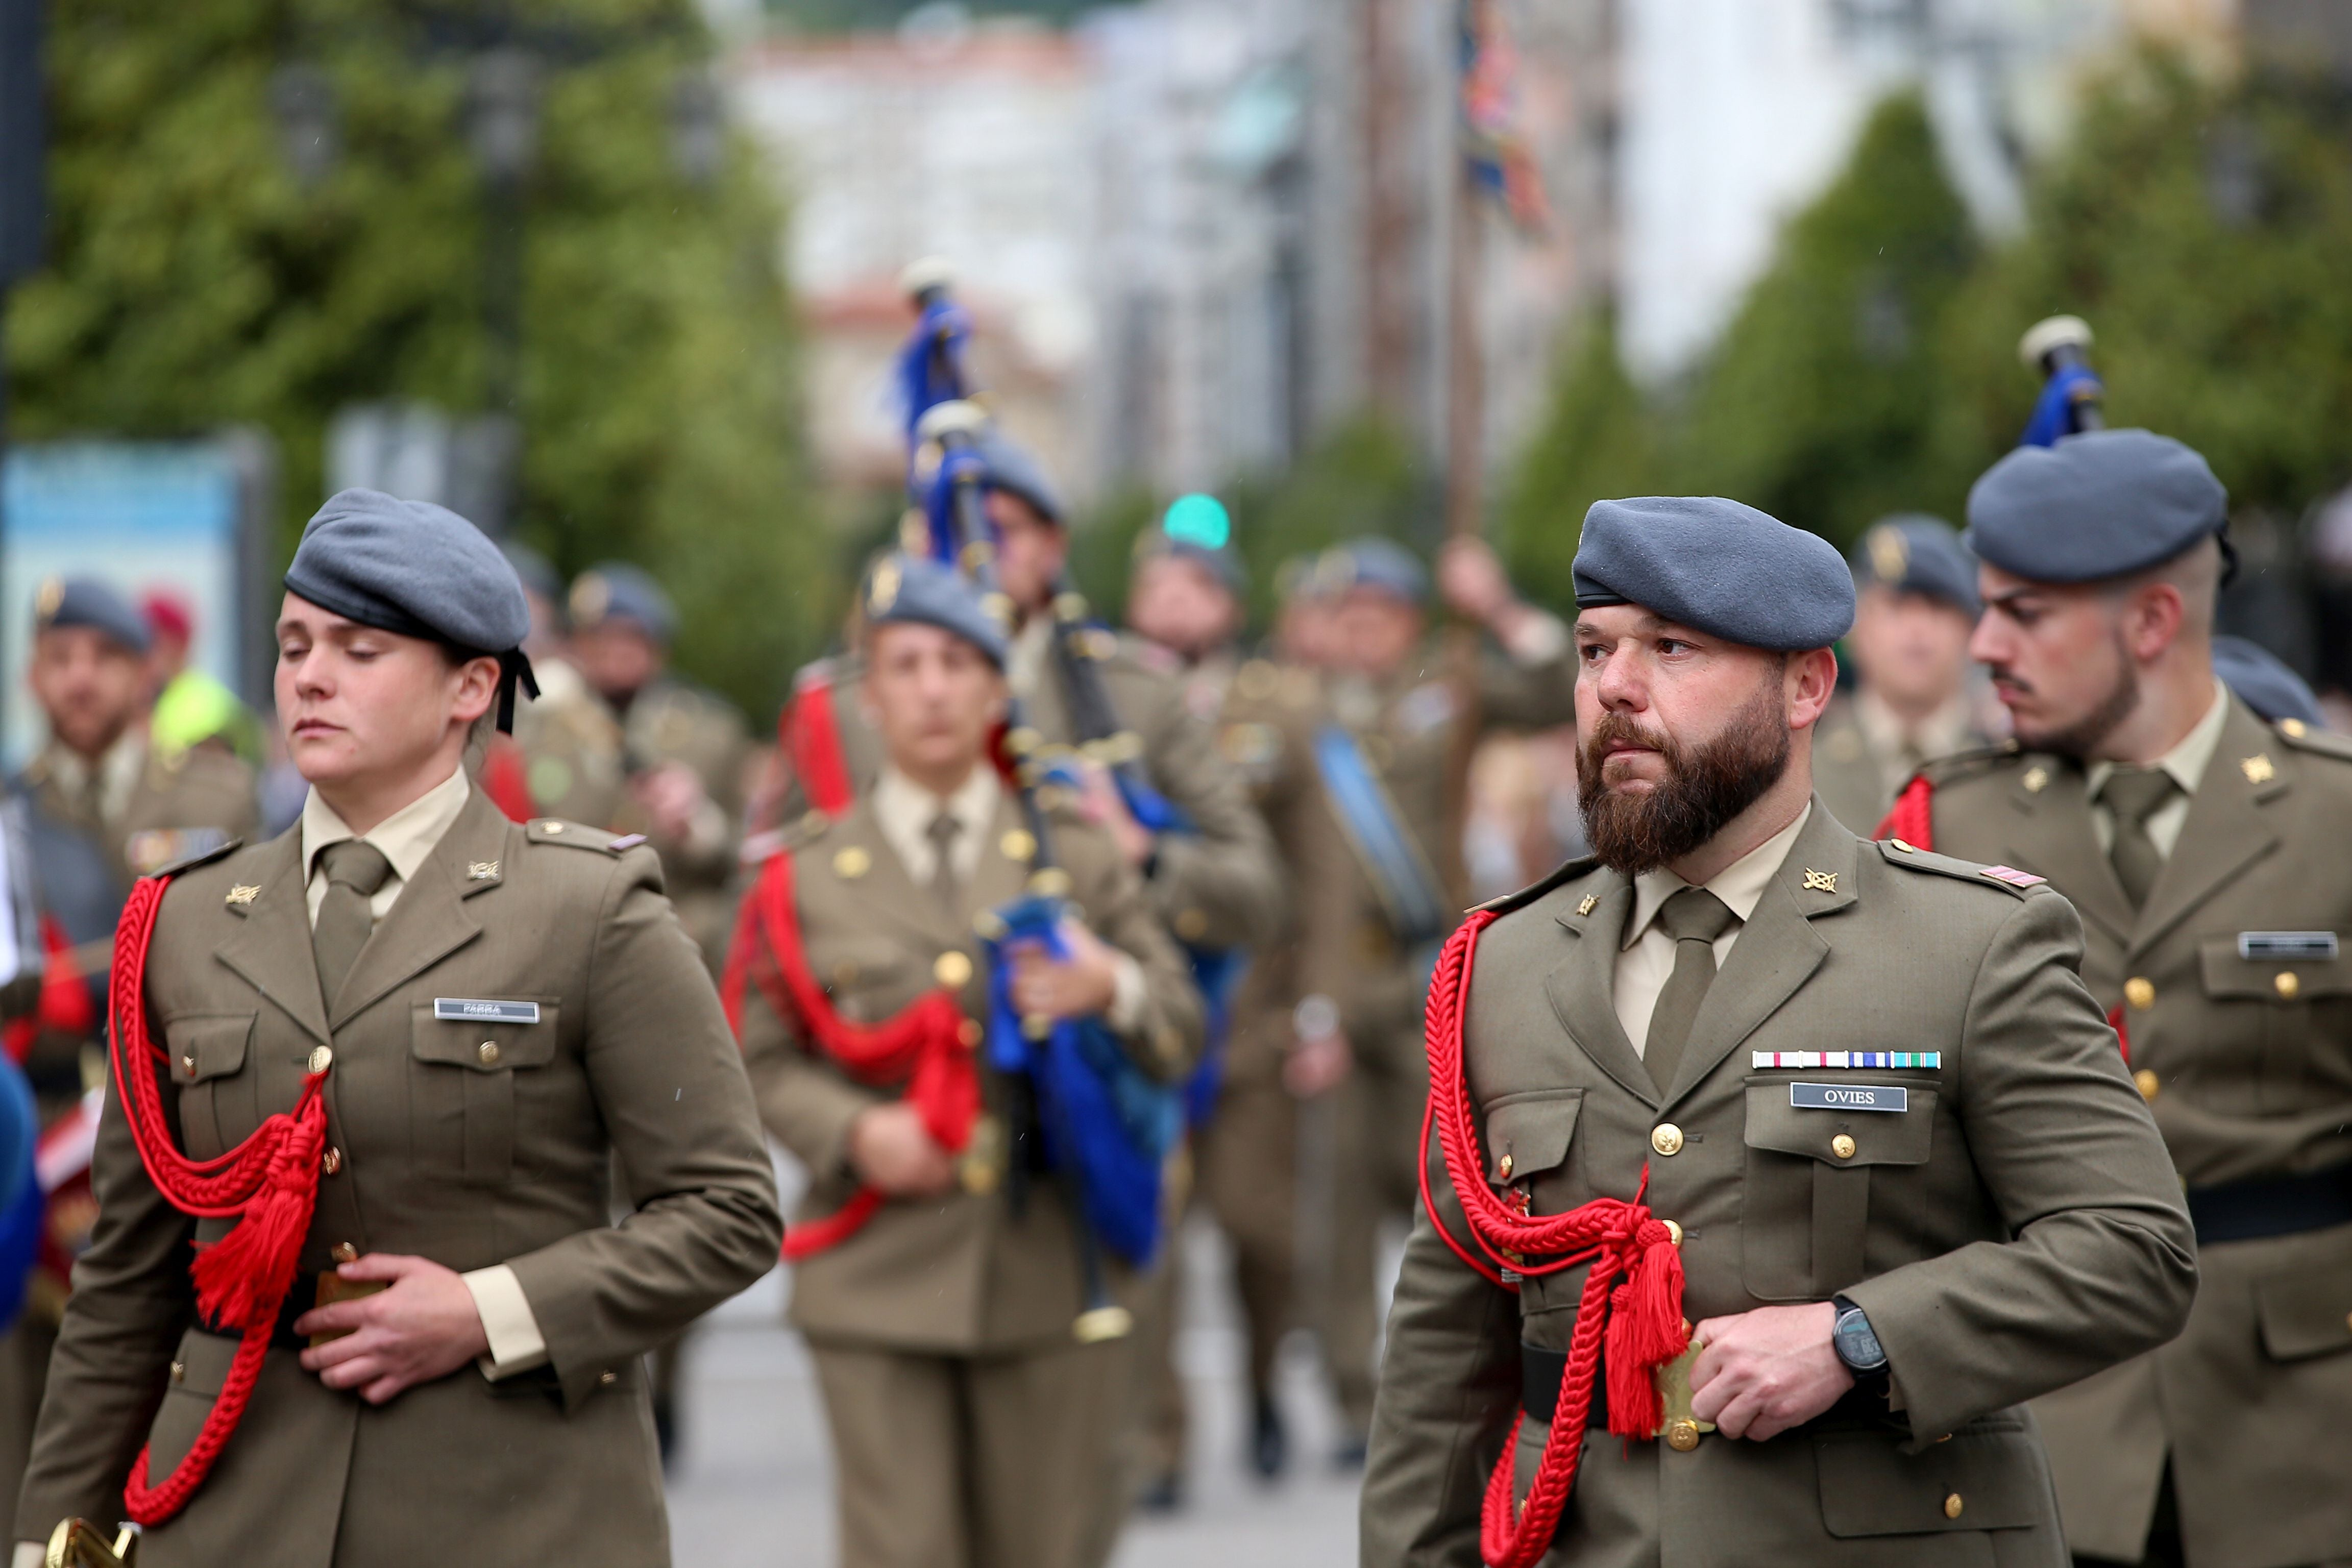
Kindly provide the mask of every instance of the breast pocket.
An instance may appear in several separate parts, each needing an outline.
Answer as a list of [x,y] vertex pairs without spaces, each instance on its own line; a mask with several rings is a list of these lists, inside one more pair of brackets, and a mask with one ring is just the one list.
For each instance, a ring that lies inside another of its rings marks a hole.
[[2218,1032],[2222,1040],[2244,1041],[2254,1045],[2255,1110],[2263,1114],[2299,1110],[2306,1102],[2306,1079],[2318,1042],[2352,1036],[2352,967],[2342,958],[2273,959],[2241,957],[2234,935],[2205,939],[2199,944],[2202,990],[2230,1021]]
[[238,1339],[192,1328],[184,1331],[169,1371],[164,1394],[152,1420],[149,1435],[149,1476],[155,1484],[171,1475],[192,1448],[225,1384],[238,1346]]
[[[1792,1079],[1753,1078],[1748,1079],[1745,1135],[1747,1160],[1741,1225],[1744,1285],[1751,1295],[1762,1300],[1819,1300],[1862,1280],[1873,1168],[1922,1166],[1929,1157],[1937,1089],[1874,1078],[1870,1085],[1902,1089],[1903,1110],[1817,1109],[1791,1104]],[[1834,1084],[1841,1092],[1868,1086]]]
[[250,1134],[259,1121],[256,1087],[247,1067],[257,1014],[247,1012],[183,1016],[163,1021],[172,1082],[177,1087],[183,1145],[189,1157],[199,1160],[214,1158]]
[[[1527,1192],[1534,1213],[1560,1213],[1570,1205],[1570,1158],[1585,1090],[1580,1088],[1539,1090],[1503,1097],[1486,1108],[1483,1122],[1486,1177],[1494,1186]],[[1549,1305],[1547,1279],[1530,1279],[1522,1292],[1522,1311],[1536,1311]]]
[[513,1175],[519,1075],[544,1068],[554,1059],[558,1037],[558,1009],[553,998],[501,998],[535,1005],[538,1017],[532,1022],[440,1018],[432,1002],[419,1002],[412,1007],[412,1127],[417,1162],[425,1169],[446,1173],[470,1185],[498,1185]]

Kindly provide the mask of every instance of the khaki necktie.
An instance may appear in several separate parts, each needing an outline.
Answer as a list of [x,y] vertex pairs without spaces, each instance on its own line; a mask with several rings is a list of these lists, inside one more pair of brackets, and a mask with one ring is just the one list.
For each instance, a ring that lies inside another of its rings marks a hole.
[[314,954],[320,975],[322,997],[331,1010],[345,980],[373,931],[373,921],[369,900],[392,873],[391,864],[381,850],[362,839],[348,839],[328,846],[319,854],[329,881],[313,925]]
[[2163,867],[2165,858],[2149,835],[2147,820],[2170,800],[2179,787],[2170,774],[2163,770],[2117,766],[2105,780],[2101,795],[2115,821],[2110,859],[2135,910],[2143,906]]
[[1699,1009],[1717,971],[1713,944],[1738,918],[1718,897],[1703,888],[1686,888],[1667,899],[1656,917],[1659,927],[1676,942],[1673,973],[1660,993],[1649,1026],[1643,1060],[1655,1084],[1663,1090],[1670,1088]]
[[926,836],[931,844],[935,858],[929,887],[934,900],[941,910],[951,918],[959,913],[960,879],[957,875],[953,856],[953,846],[962,828],[961,821],[949,812],[941,811],[932,818],[926,830]]

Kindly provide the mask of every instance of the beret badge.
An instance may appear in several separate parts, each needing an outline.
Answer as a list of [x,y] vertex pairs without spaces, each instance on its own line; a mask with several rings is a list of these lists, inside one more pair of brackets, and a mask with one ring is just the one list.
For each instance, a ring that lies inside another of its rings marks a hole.
[[900,588],[901,574],[896,562],[886,559],[876,567],[869,584],[867,604],[868,613],[877,616],[887,613],[896,601]]
[[1907,571],[1910,554],[1908,542],[1899,530],[1890,526],[1880,526],[1870,531],[1867,545],[1874,573],[1881,581],[1892,584],[1903,582]]

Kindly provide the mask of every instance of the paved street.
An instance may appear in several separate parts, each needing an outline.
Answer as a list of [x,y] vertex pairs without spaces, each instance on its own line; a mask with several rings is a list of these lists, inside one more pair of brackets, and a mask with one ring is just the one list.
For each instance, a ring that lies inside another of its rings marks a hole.
[[[784,1285],[775,1274],[707,1321],[690,1347],[684,1449],[670,1489],[671,1524],[679,1568],[819,1568],[833,1562],[830,1466],[812,1369],[799,1341],[780,1325]],[[1332,1417],[1308,1342],[1295,1335],[1286,1356],[1282,1392],[1295,1442],[1292,1473],[1276,1488],[1260,1488],[1244,1475],[1240,1456],[1242,1348],[1228,1309],[1221,1239],[1202,1226],[1186,1233],[1193,1287],[1179,1351],[1192,1397],[1193,1487],[1191,1507],[1175,1518],[1135,1520],[1123,1540],[1115,1568],[1341,1568],[1355,1562],[1355,1478],[1331,1472]]]

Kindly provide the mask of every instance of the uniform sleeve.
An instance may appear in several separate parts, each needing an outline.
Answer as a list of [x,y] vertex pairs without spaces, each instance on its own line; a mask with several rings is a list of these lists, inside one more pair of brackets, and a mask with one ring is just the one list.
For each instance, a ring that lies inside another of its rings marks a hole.
[[1257,946],[1272,939],[1283,922],[1284,892],[1271,836],[1253,805],[1242,772],[1218,752],[1212,729],[1174,701],[1149,754],[1154,784],[1192,820],[1193,833],[1161,835],[1148,885],[1150,903],[1167,927],[1209,947]]
[[[1417,1205],[1390,1313],[1360,1509],[1360,1560],[1364,1568],[1479,1568],[1480,1513],[1485,1487],[1515,1418],[1520,1382],[1518,1311],[1515,1297],[1466,1267],[1438,1237],[1426,1209]],[[1432,1141],[1430,1184],[1450,1229],[1459,1237],[1468,1230]]]
[[[123,1486],[163,1396],[175,1345],[194,1317],[194,1288],[187,1269],[195,1224],[162,1196],[144,1169],[118,1098],[109,1087],[90,1170],[99,1213],[89,1247],[77,1262],[16,1511],[19,1531],[44,1537],[61,1520],[79,1515],[109,1525],[120,1516]],[[176,1096],[165,1094],[165,1122],[177,1146]]]
[[889,1097],[856,1084],[835,1066],[810,1054],[799,1031],[779,1016],[759,980],[761,968],[772,974],[772,962],[764,952],[755,958],[753,983],[747,984],[740,1008],[742,1057],[763,1126],[816,1178],[847,1170],[850,1126],[864,1110],[887,1102]]
[[2193,1235],[2176,1173],[2148,1110],[2126,1073],[2113,1034],[2078,977],[2083,943],[2078,915],[2061,897],[2028,897],[2000,928],[1981,963],[1965,1025],[1959,1064],[1960,1119],[1971,1158],[2012,1239],[1976,1243],[1853,1286],[1845,1294],[1864,1310],[1887,1354],[1893,1379],[1918,1442],[1931,1441],[1975,1416],[2052,1391],[2172,1339],[2184,1325],[2197,1282]]
[[576,1406],[616,1363],[667,1338],[775,1266],[782,1228],[774,1182],[742,1064],[699,955],[658,890],[657,863],[649,850],[632,850],[613,868],[597,921],[596,948],[589,970],[585,1059],[591,1085],[625,1177],[630,1212],[614,1226],[582,1232],[509,1261],[530,1302],[569,1406]]

